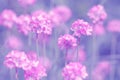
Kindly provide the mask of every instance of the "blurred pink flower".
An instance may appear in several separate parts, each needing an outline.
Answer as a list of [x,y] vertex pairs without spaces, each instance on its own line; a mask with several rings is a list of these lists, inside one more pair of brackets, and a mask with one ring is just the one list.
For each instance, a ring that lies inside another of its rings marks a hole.
[[64,80],[81,80],[85,79],[88,75],[86,71],[86,67],[81,64],[78,62],[71,62],[68,64],[63,68],[62,75],[64,78]]
[[62,49],[68,49],[73,48],[77,46],[77,39],[73,37],[73,36],[69,34],[66,34],[58,38],[58,46]]
[[90,23],[86,22],[83,20],[77,19],[79,20],[74,21],[72,25],[71,30],[74,32],[73,35],[79,37],[82,35],[92,35],[92,27],[88,24]]
[[50,61],[47,57],[40,57],[39,60],[40,64],[41,64],[48,70],[52,67],[52,63]]
[[109,22],[107,28],[109,31],[114,32],[120,32],[120,20],[113,20]]
[[26,6],[31,5],[35,3],[37,1],[35,0],[19,0],[17,1],[21,4],[19,5]]
[[23,68],[21,69],[29,68],[29,66],[28,66],[30,62],[29,61],[26,54],[24,52],[15,50],[13,50],[6,55],[4,63],[7,67],[12,68]]
[[71,10],[66,6],[58,6],[54,8],[49,12],[49,14],[55,25],[57,25],[57,26],[64,22],[68,21],[70,18],[72,14]]
[[88,14],[89,18],[93,20],[93,23],[97,23],[96,22],[105,20],[107,18],[107,14],[103,6],[101,5],[97,5],[93,7],[89,10]]
[[14,49],[21,49],[23,45],[22,41],[17,37],[12,35],[8,37],[7,38],[5,43],[7,48],[8,47]]
[[101,35],[105,34],[105,30],[103,26],[104,25],[96,24],[94,27],[94,33],[97,35]]
[[103,62],[99,62],[95,69],[94,69],[92,73],[93,79],[94,80],[104,80],[106,76],[110,73],[111,69],[111,66],[109,61],[101,61]]
[[47,76],[46,71],[46,69],[40,64],[37,65],[32,67],[30,70],[26,70],[25,73],[25,80],[39,80],[43,77]]
[[15,21],[16,21],[17,17],[16,18],[16,13],[11,10],[7,9],[5,9],[0,15],[0,25],[2,25],[8,28],[12,28]]
[[28,58],[30,62],[29,67],[30,65],[30,68],[25,70],[25,80],[32,80],[30,79],[34,80],[38,80],[42,78],[43,77],[47,76],[46,72],[46,68],[42,65],[36,54],[37,53],[31,52],[30,51],[27,55]]
[[[86,60],[86,54],[84,50],[85,49],[80,48],[82,49],[79,49],[78,56],[78,60],[81,64],[82,63]],[[75,52],[73,53],[68,53],[66,59],[68,62],[73,61],[75,61],[77,57]]]
[[32,20],[30,24],[32,31],[38,35],[51,35],[52,33],[52,28],[53,26],[52,21],[48,15],[44,14],[39,14],[41,15],[34,15],[32,16]]
[[24,35],[28,35],[31,30],[30,26],[31,18],[29,15],[20,15],[17,20],[16,22],[18,30],[24,34]]

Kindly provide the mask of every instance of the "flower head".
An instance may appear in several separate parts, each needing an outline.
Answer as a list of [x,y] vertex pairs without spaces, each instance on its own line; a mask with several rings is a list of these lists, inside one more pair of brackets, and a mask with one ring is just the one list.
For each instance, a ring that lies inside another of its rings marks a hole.
[[13,27],[13,25],[17,18],[15,12],[11,11],[13,10],[5,9],[0,15],[0,24],[6,27],[11,28]]
[[77,39],[72,36],[73,35],[66,34],[58,38],[58,44],[61,49],[69,49],[77,46]]
[[109,31],[114,32],[120,32],[120,20],[113,20],[108,23],[108,27],[107,27]]
[[28,34],[31,30],[30,26],[29,26],[31,21],[31,17],[28,15],[20,15],[17,20],[16,23],[19,31],[25,35],[29,35]]
[[34,80],[38,80],[42,78],[43,77],[47,76],[46,72],[46,68],[40,63],[40,61],[37,56],[34,52],[31,52],[27,54],[27,56],[30,62],[29,67],[30,65],[30,68],[25,70],[25,80],[32,80],[30,79]]
[[58,6],[54,8],[49,12],[49,14],[55,25],[58,25],[64,22],[65,22],[70,19],[71,15],[71,11],[68,7],[64,6]]
[[19,3],[23,6],[31,5],[35,3],[37,1],[35,0],[18,0]]
[[8,67],[11,68],[15,68],[15,67],[19,68],[23,68],[24,69],[26,67],[28,67],[29,61],[26,54],[25,53],[21,51],[14,50],[10,52],[10,54],[9,52],[5,58],[4,64]]
[[79,20],[77,20],[74,22],[73,23],[71,29],[74,33],[72,34],[75,36],[80,37],[82,35],[91,35],[92,33],[92,27],[88,24],[90,23],[86,22],[83,20],[77,19]]
[[103,6],[102,5],[98,5],[93,7],[89,10],[88,14],[89,18],[93,20],[93,23],[97,23],[96,22],[105,20],[107,18],[107,14],[106,11],[105,11]]
[[30,24],[32,31],[38,35],[51,35],[52,33],[52,21],[49,17],[48,15],[44,14],[40,14],[38,15],[34,15],[32,16],[32,20]]
[[88,75],[86,71],[86,67],[81,64],[78,62],[70,62],[70,63],[66,65],[63,69],[62,74],[64,78],[64,80],[81,80],[85,79]]

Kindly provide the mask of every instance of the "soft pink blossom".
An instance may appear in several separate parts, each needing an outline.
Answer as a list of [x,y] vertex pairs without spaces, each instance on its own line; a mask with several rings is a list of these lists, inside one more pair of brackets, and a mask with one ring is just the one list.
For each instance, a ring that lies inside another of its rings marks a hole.
[[60,25],[60,24],[69,20],[72,14],[71,10],[66,6],[58,6],[54,8],[49,12],[49,14],[55,25]]
[[18,30],[25,35],[28,35],[31,30],[30,26],[31,18],[29,15],[20,15],[17,20],[16,22]]
[[98,24],[97,23],[94,27],[94,33],[97,35],[101,35],[105,34],[105,30],[103,26],[104,25]]
[[71,62],[68,64],[63,68],[62,75],[64,78],[64,80],[81,80],[85,79],[88,75],[86,71],[86,67],[78,62]]
[[12,68],[20,68],[25,69],[27,67],[28,68],[29,67],[28,64],[30,63],[28,59],[26,54],[24,53],[26,52],[21,51],[13,50],[6,55],[4,63],[7,67]]
[[12,35],[8,37],[7,38],[5,42],[7,48],[8,47],[12,49],[21,49],[23,45],[22,41],[17,37]]
[[47,57],[40,57],[39,60],[40,64],[41,64],[48,70],[52,67],[52,63],[50,61]]
[[73,48],[77,46],[77,39],[73,37],[73,36],[69,34],[66,34],[58,38],[58,46],[62,49],[68,49]]
[[53,24],[52,26],[52,21],[48,15],[41,14],[39,15],[34,15],[32,16],[32,20],[30,24],[32,31],[38,35],[51,35],[52,34],[52,30]]
[[102,61],[101,63],[100,61],[94,69],[92,73],[93,80],[104,80],[106,76],[110,73],[111,69],[111,65],[109,61]]
[[0,25],[2,25],[8,28],[12,28],[14,24],[14,23],[16,20],[17,19],[16,14],[14,11],[7,9],[5,9],[5,10],[1,12],[0,17]]
[[26,6],[31,5],[35,3],[37,1],[35,0],[19,0],[17,1],[21,4],[19,5]]
[[95,5],[97,6],[93,6],[89,11],[88,14],[89,18],[93,20],[93,23],[97,23],[96,22],[105,20],[107,18],[107,14],[103,6],[101,5]]
[[112,32],[120,32],[120,20],[111,20],[108,24],[107,29]]
[[46,72],[46,68],[42,65],[39,59],[36,54],[37,53],[31,52],[30,51],[27,55],[28,58],[30,62],[29,67],[30,65],[30,68],[25,70],[25,80],[32,80],[30,79],[34,80],[38,80],[42,78],[43,77],[47,76]]
[[79,37],[82,35],[92,35],[92,28],[89,24],[89,23],[84,21],[84,20],[79,19],[75,21],[72,23],[71,31],[72,30],[73,31],[73,35]]

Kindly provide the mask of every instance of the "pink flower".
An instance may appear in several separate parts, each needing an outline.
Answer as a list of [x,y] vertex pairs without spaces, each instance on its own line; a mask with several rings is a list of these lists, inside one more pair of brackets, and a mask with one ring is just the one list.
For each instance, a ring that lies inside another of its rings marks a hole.
[[78,55],[77,57],[76,52],[72,53],[68,53],[66,59],[68,62],[73,61],[77,60],[75,59],[78,58],[78,61],[82,63],[86,60],[86,54],[84,50],[85,49],[80,48],[82,49],[79,49]]
[[64,80],[81,80],[85,79],[88,75],[86,71],[86,67],[81,64],[78,62],[70,62],[70,63],[66,65],[63,69],[62,74],[64,78]]
[[51,35],[52,33],[52,20],[48,17],[50,16],[43,14],[38,15],[32,16],[32,20],[30,24],[32,31],[38,35]]
[[8,67],[11,68],[16,68],[14,67],[21,68],[25,69],[27,67],[28,69],[29,65],[28,67],[29,61],[25,53],[21,51],[13,50],[9,53],[8,53],[6,57],[5,58],[4,64]]
[[77,46],[77,39],[72,36],[73,35],[66,34],[58,38],[58,44],[61,49],[68,49],[73,48]]
[[14,23],[15,22],[17,17],[16,16],[15,12],[11,11],[13,10],[5,9],[0,15],[0,25],[2,25],[8,28],[12,28]]
[[70,9],[68,7],[64,6],[60,6],[53,8],[49,13],[49,14],[51,17],[51,18],[56,26],[57,25],[58,25],[69,20],[71,16],[71,14],[72,14]]
[[89,18],[93,20],[93,23],[97,23],[96,22],[105,20],[107,18],[107,14],[105,10],[104,11],[104,7],[101,5],[97,5],[93,7],[89,10],[88,14]]
[[72,25],[71,30],[74,32],[73,35],[79,37],[82,35],[92,35],[92,27],[88,24],[90,23],[86,22],[83,20],[77,19],[79,20],[74,21]]
[[33,66],[30,70],[26,70],[25,73],[25,80],[39,80],[43,77],[47,76],[46,71],[46,69],[40,64],[36,65],[38,66]]
[[106,78],[104,77],[108,77],[106,76],[110,73],[111,69],[111,66],[109,61],[102,61],[101,63],[100,61],[94,69],[92,73],[93,80],[104,80]]
[[94,33],[97,35],[101,35],[105,34],[105,30],[103,26],[104,25],[98,24],[97,23],[94,27]]
[[120,32],[120,20],[113,20],[108,23],[108,27],[107,27],[109,31],[114,32]]
[[26,35],[28,35],[31,30],[30,26],[31,18],[29,15],[22,15],[20,16],[19,16],[16,22],[17,26],[19,31]]
[[40,63],[40,61],[37,56],[34,52],[29,52],[27,55],[28,58],[30,62],[30,65],[29,63],[30,68],[25,70],[25,80],[32,80],[30,79],[34,80],[38,80],[42,78],[43,77],[47,76],[46,72],[46,68]]
[[35,3],[37,1],[35,0],[18,0],[19,3],[23,6],[31,5]]
[[52,65],[50,61],[47,57],[40,57],[39,60],[40,64],[42,64],[48,71],[50,69]]
[[21,49],[23,45],[21,40],[17,37],[12,35],[12,36],[7,37],[6,42],[5,41],[6,47],[8,47],[14,49]]

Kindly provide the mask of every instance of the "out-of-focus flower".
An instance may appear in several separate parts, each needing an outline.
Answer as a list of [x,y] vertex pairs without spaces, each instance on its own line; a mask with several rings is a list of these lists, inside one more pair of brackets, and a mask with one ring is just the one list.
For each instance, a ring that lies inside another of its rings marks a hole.
[[52,21],[49,16],[44,14],[42,14],[38,15],[32,16],[32,20],[30,24],[32,31],[38,35],[51,35],[52,33],[52,28],[53,26]]
[[85,79],[88,75],[86,71],[86,67],[81,64],[78,62],[71,62],[65,66],[62,72],[62,74],[64,78],[64,80],[81,80]]
[[6,40],[5,44],[7,45],[5,46],[13,49],[21,49],[23,45],[21,40],[17,37],[12,35],[13,36],[9,36]]
[[23,15],[19,16],[16,22],[18,29],[20,32],[26,35],[28,35],[28,34],[31,30],[30,26],[31,18],[29,15]]
[[67,7],[65,6],[58,6],[54,8],[49,12],[49,14],[55,25],[58,25],[69,20],[72,14],[71,10]]
[[39,60],[40,64],[42,64],[48,71],[50,69],[52,65],[50,61],[47,57],[40,57]]
[[105,20],[107,18],[107,14],[103,6],[101,5],[97,5],[93,7],[89,10],[88,14],[89,18],[93,20],[93,23],[97,23],[96,22]]
[[106,76],[110,73],[111,69],[111,66],[109,61],[103,61],[99,63],[98,64],[94,70],[93,70],[92,74],[93,80],[104,80]]
[[79,20],[77,20],[74,22],[73,23],[71,29],[74,33],[72,34],[75,36],[80,37],[82,35],[92,35],[92,27],[88,24],[90,23],[86,22],[83,20],[77,19]]
[[15,22],[17,18],[15,12],[11,10],[7,9],[5,9],[0,15],[0,25],[2,25],[8,28],[12,28],[14,23]]
[[120,20],[113,20],[108,23],[108,27],[107,27],[109,31],[114,32],[120,32]]
[[104,25],[96,24],[94,27],[94,33],[97,35],[101,35],[105,34],[105,30],[103,26]]
[[43,77],[47,76],[46,72],[46,68],[40,63],[40,61],[37,56],[34,52],[29,52],[27,55],[28,58],[30,62],[30,65],[29,63],[30,68],[25,70],[25,80],[32,80],[30,79],[34,80],[38,80],[42,78]]
[[26,6],[34,4],[36,1],[37,0],[18,0],[18,1],[22,6]]
[[68,53],[66,59],[68,62],[73,61],[74,61],[78,58],[78,61],[82,63],[86,60],[86,56],[85,52],[81,47],[81,50],[80,48],[78,52],[78,56],[77,55],[74,51],[74,53]]
[[58,38],[58,46],[62,49],[68,49],[73,48],[77,46],[77,39],[72,36],[73,35],[66,34]]
[[37,64],[39,65],[33,67],[29,70],[26,70],[25,73],[25,80],[39,80],[43,77],[47,76],[46,71],[46,70],[41,64]]
[[9,52],[5,58],[4,64],[8,67],[11,68],[23,68],[21,69],[29,68],[29,66],[28,66],[30,62],[29,61],[26,54],[25,53],[25,52],[15,50],[11,50],[13,51]]

